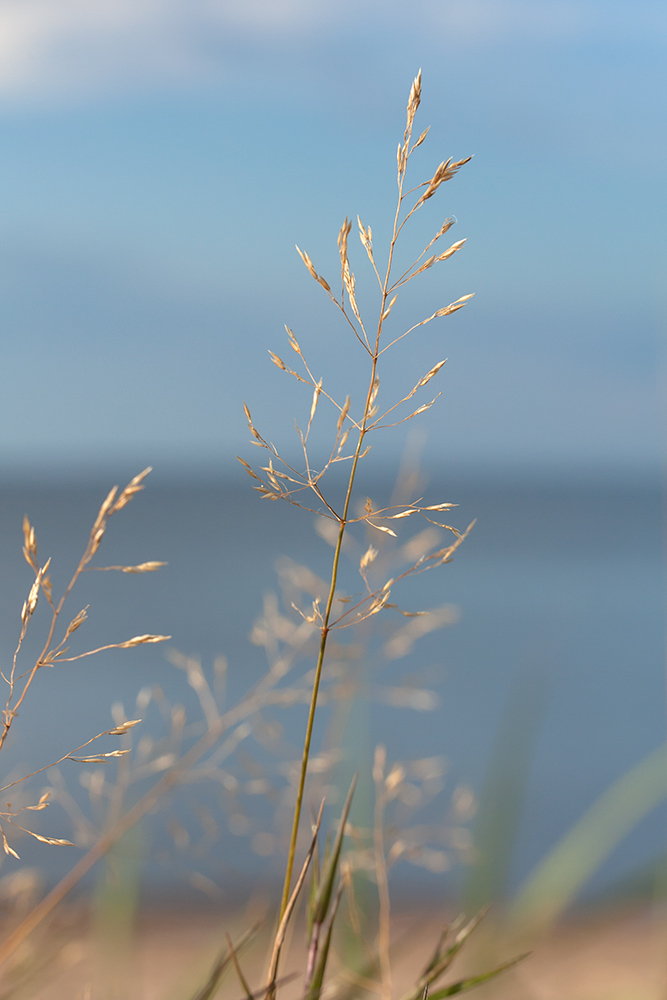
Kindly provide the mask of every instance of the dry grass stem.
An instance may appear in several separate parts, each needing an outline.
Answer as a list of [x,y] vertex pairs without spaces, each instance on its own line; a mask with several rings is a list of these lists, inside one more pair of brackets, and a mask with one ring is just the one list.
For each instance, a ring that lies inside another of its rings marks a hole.
[[[451,228],[452,220],[448,218],[417,260],[392,281],[394,258],[398,238],[406,223],[469,159],[443,161],[430,179],[405,192],[405,182],[409,159],[426,138],[426,129],[413,144],[412,129],[421,98],[421,74],[413,82],[408,102],[404,134],[397,153],[397,176],[398,196],[385,274],[382,278],[376,264],[372,232],[358,217],[359,237],[381,288],[376,330],[371,338],[359,308],[356,292],[356,279],[350,264],[348,243],[352,225],[346,217],[337,237],[341,271],[341,297],[337,300],[328,281],[317,271],[308,253],[296,248],[310,274],[341,313],[369,360],[368,388],[361,413],[352,418],[350,394],[341,404],[323,389],[323,379],[315,379],[292,329],[286,328],[291,347],[300,358],[307,377],[296,375],[276,353],[270,356],[277,367],[312,385],[313,393],[305,433],[297,428],[304,463],[302,472],[262,436],[255,425],[248,406],[244,406],[252,443],[271,452],[271,462],[260,469],[261,475],[242,459],[242,463],[257,485],[253,487],[267,499],[285,501],[331,518],[338,525],[327,597],[317,594],[309,614],[299,611],[306,623],[319,627],[320,640],[306,730],[281,907],[284,914],[288,901],[315,715],[329,634],[332,629],[357,625],[382,611],[388,606],[392,587],[400,580],[448,561],[466,536],[450,526],[443,525],[457,537],[452,545],[422,558],[411,568],[372,591],[365,577],[368,593],[338,615],[332,614],[338,579],[339,560],[346,531],[351,523],[364,522],[378,532],[396,538],[394,529],[381,521],[400,519],[418,513],[437,524],[427,513],[447,509],[450,504],[420,506],[417,502],[401,508],[374,510],[370,501],[361,517],[351,516],[351,503],[360,461],[368,454],[367,435],[385,425],[380,422],[423,388],[441,369],[445,361],[437,362],[409,393],[378,416],[379,377],[378,360],[387,349],[423,325],[460,309],[471,296],[464,296],[384,344],[384,326],[390,319],[398,288],[435,265],[448,259],[463,246],[463,239],[424,260],[426,252]],[[333,443],[325,465],[316,472],[308,452],[308,440],[321,395],[331,401],[338,412]],[[324,475],[336,461],[351,461],[345,498],[341,510],[325,497],[321,486]],[[433,398],[390,426],[414,419],[434,405]],[[300,496],[305,490],[314,493],[321,506],[314,508],[305,505]],[[352,429],[357,439],[349,454],[342,454]],[[404,210],[405,199],[416,192],[412,206]],[[361,567],[362,576],[369,563],[368,559]]]

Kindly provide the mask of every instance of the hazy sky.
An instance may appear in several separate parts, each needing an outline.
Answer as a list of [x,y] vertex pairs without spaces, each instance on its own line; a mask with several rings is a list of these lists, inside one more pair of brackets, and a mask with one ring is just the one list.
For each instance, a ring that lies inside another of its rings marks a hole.
[[[337,285],[336,235],[345,214],[372,224],[378,247],[393,210],[396,148],[412,76],[423,66],[424,97],[419,124],[432,130],[415,163],[415,181],[422,181],[444,157],[475,154],[474,160],[430,201],[407,243],[411,247],[454,214],[453,239],[469,238],[465,248],[403,301],[396,320],[417,320],[464,293],[477,292],[467,308],[420,331],[388,360],[382,383],[388,402],[445,356],[450,360],[439,377],[443,400],[423,419],[431,459],[489,465],[651,467],[662,458],[661,363],[664,328],[667,8],[663,0],[414,0],[410,5],[382,0],[0,0],[0,288],[2,296],[0,457],[6,468],[59,463],[228,464],[234,451],[248,452],[242,398],[272,438],[291,441],[293,416],[307,414],[310,400],[268,361],[267,347],[285,355],[285,322],[312,353],[314,369],[336,391],[360,394],[362,356],[296,255],[295,242],[308,251],[321,272]],[[365,256],[353,235],[358,289],[372,288]]]

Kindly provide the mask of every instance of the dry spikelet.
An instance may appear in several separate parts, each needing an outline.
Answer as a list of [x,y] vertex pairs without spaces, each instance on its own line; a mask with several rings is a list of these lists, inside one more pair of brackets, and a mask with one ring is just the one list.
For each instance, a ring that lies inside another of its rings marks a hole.
[[320,379],[316,385],[314,389],[309,419],[309,426],[311,424],[315,414],[318,402],[322,387],[322,379]]
[[138,719],[134,720],[129,720],[112,729],[106,731],[102,735],[119,736],[124,735],[132,728],[141,723],[142,719]]
[[338,245],[341,262],[341,272],[343,283],[356,319],[361,326],[361,318],[356,301],[355,288],[356,284],[354,275],[350,270],[348,254],[348,239],[351,229],[351,224],[346,217],[338,236]]
[[340,434],[342,428],[345,420],[349,411],[351,403],[351,397],[347,394],[345,401],[338,418],[337,425],[337,435]]
[[101,506],[93,526],[91,533],[91,538],[94,536],[109,514],[115,499],[118,492],[118,486],[113,486]]
[[307,253],[303,251],[296,245],[296,249],[311,275],[326,291],[330,293],[330,286],[323,277],[318,274],[313,265],[312,261]]
[[430,129],[430,126],[424,130],[414,144],[411,151],[413,151],[417,148],[423,143],[427,136]]
[[450,314],[458,310],[464,306],[467,301],[474,297],[474,293],[470,293],[461,297],[449,305],[436,311],[431,318],[439,318]]
[[120,649],[131,648],[143,644],[155,643],[167,641],[172,637],[170,636],[146,634],[144,635],[137,636],[114,646]]
[[44,567],[38,570],[36,578],[31,587],[29,593],[27,600],[24,602],[21,613],[21,622],[25,625],[35,611],[38,601],[40,587],[43,575],[48,567],[50,560],[48,560]]
[[393,307],[396,301],[398,296],[394,295],[390,301],[387,307],[384,311],[382,315],[381,320],[383,322],[388,318]]
[[421,102],[422,82],[422,73],[421,68],[413,81],[410,92],[407,107],[407,111],[408,125],[411,125]]
[[120,571],[126,573],[134,574],[138,573],[153,572],[167,565],[167,562],[155,561],[149,561],[133,566],[123,566],[119,567]]
[[71,755],[66,758],[75,762],[82,763],[106,763],[108,758],[115,758],[123,756],[131,751],[128,749],[120,749],[109,752],[93,755],[79,757]]
[[282,370],[287,370],[287,367],[280,357],[272,351],[270,349],[268,352],[274,364]]
[[91,557],[96,554],[99,548],[105,532],[105,525],[102,525],[95,530],[93,534],[91,534],[90,549],[90,553]]
[[285,480],[294,481],[289,475],[278,470],[274,468],[271,460],[269,466],[270,467],[262,467],[264,472],[266,471],[270,473],[272,477],[281,479]]
[[409,276],[406,280],[410,280],[417,275],[432,267],[436,263],[441,262],[452,256],[455,252],[461,248],[466,241],[466,239],[462,239],[448,248],[449,249],[438,255],[433,255],[423,262],[421,266]]
[[341,260],[341,263],[344,268],[348,260],[347,247],[348,239],[351,229],[351,223],[346,216],[344,222],[339,232],[337,239],[337,243]]
[[374,523],[367,519],[367,523],[376,529],[380,531],[388,534],[393,537],[397,537],[396,533],[391,529],[385,526],[382,526]]
[[363,555],[360,560],[360,569],[362,571],[372,564],[378,554],[378,550],[371,545],[366,551]]
[[357,216],[357,220],[359,229],[360,241],[366,250],[371,262],[373,261],[372,250],[372,230],[370,226],[364,227],[359,216]]
[[380,612],[384,607],[390,596],[390,592],[389,590],[375,599],[372,603],[367,613],[367,616],[374,615]]
[[249,409],[246,403],[243,401],[243,406],[245,415],[248,423],[249,428],[255,440],[255,442],[261,445],[262,441],[261,437],[259,433],[256,429],[253,423]]
[[436,259],[436,255],[432,255],[431,257],[427,258],[413,275],[414,276],[428,269],[435,263]]
[[287,333],[292,347],[295,352],[301,357],[303,357],[302,352],[299,345],[293,332],[289,327],[285,325],[285,329]]
[[127,505],[136,494],[144,489],[143,481],[148,475],[152,471],[152,467],[148,467],[132,479],[124,489],[109,511],[109,515],[117,512]]
[[[36,833],[27,829],[20,827],[21,830],[40,842],[55,846],[75,846],[72,842],[66,839],[58,838],[50,838]],[[16,857],[18,857],[15,852],[10,850],[10,852]]]
[[3,847],[6,854],[12,856],[18,860],[20,860],[20,856],[18,854],[14,849],[10,847],[7,841],[4,831],[0,827],[0,834],[2,838]]
[[440,254],[436,258],[438,262],[444,261],[450,257],[462,247],[466,241],[466,238],[458,241],[453,244],[445,251]]
[[461,167],[471,161],[472,155],[459,161],[453,161],[451,157],[446,161],[441,162],[430,181],[426,191],[419,200],[418,204],[421,204],[433,196],[441,185],[453,177]]
[[412,413],[405,420],[409,420],[427,411],[434,404],[441,394],[437,394],[439,395],[429,402],[421,405]]
[[[287,372],[299,381],[304,383],[308,381],[284,363],[285,362],[276,354],[269,349],[269,353],[274,364],[279,368]],[[299,347],[294,347],[294,342],[292,345],[296,351]]]
[[88,605],[86,608],[82,609],[71,621],[67,627],[63,642],[87,620],[87,613]]
[[240,462],[250,476],[255,479],[258,480],[257,476],[247,461],[240,457],[236,456],[238,461]]
[[426,385],[439,371],[445,364],[447,359],[445,359],[438,363],[421,379],[417,385],[417,388],[420,388]]
[[37,549],[35,533],[34,529],[31,525],[27,516],[24,516],[23,525],[24,542],[23,553],[24,557],[33,570],[37,572],[38,568],[37,559]]
[[40,797],[40,798],[36,804],[23,806],[21,811],[41,811],[47,808],[49,804],[48,800],[50,797],[50,791],[45,791]]

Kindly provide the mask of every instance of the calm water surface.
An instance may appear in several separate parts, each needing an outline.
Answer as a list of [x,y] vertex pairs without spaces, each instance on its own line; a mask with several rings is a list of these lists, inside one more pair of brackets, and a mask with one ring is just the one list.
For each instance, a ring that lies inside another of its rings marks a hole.
[[[480,792],[501,724],[517,727],[517,744],[538,718],[515,850],[513,882],[525,874],[606,786],[665,739],[665,607],[661,493],[658,484],[594,482],[507,484],[460,477],[441,490],[431,484],[428,497],[458,501],[455,523],[460,527],[476,516],[478,524],[452,564],[424,577],[408,592],[410,606],[430,607],[449,602],[462,609],[459,623],[426,637],[411,655],[388,666],[380,680],[392,685],[407,677],[439,693],[439,708],[428,712],[392,708],[372,702],[353,723],[363,731],[347,736],[362,755],[381,739],[394,759],[445,755],[449,765],[448,790],[465,783]],[[314,530],[313,518],[280,504],[263,504],[245,484],[212,481],[153,484],[112,522],[103,550],[104,563],[134,563],[157,558],[170,564],[160,574],[89,574],[70,611],[91,604],[85,639],[91,646],[147,632],[171,634],[175,648],[200,656],[206,666],[221,652],[229,659],[229,694],[232,698],[261,676],[264,655],[247,638],[265,594],[276,588],[275,561],[285,553],[326,575],[329,551]],[[159,682],[169,697],[192,705],[191,693],[159,647],[144,647],[45,672],[16,724],[17,733],[6,753],[6,769],[34,768],[109,725],[109,706],[120,699],[130,713],[138,690]],[[41,556],[52,555],[56,590],[71,571],[108,484],[16,483],[0,486],[0,653],[5,670],[16,640],[19,610],[31,580],[20,553],[22,516],[27,512],[35,525]],[[660,809],[641,824],[604,865],[593,884],[604,885],[663,852],[667,833],[666,814]],[[226,867],[251,871],[256,864],[242,837],[228,835],[224,846]],[[59,867],[41,847],[38,863]],[[179,878],[175,863],[156,878]],[[208,860],[199,867],[225,881]],[[302,710],[297,710],[289,724],[298,732]],[[75,764],[66,777],[77,787]]]

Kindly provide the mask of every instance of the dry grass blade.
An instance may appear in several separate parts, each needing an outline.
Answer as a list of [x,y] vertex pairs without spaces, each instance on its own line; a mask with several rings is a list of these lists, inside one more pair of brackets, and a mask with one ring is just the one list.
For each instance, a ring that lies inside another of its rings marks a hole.
[[252,1000],[252,992],[242,971],[236,951],[234,948],[230,935],[226,933],[226,939],[228,948],[237,976],[245,994],[246,1000]]

